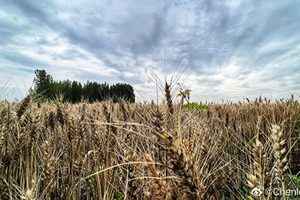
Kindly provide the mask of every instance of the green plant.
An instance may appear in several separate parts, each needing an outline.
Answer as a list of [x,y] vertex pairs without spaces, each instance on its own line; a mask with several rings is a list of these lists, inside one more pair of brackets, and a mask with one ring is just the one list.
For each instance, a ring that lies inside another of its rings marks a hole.
[[114,195],[114,200],[123,200],[124,198],[124,194],[121,192],[115,192]]
[[183,108],[189,111],[204,111],[208,110],[208,106],[204,104],[200,103],[192,102],[188,103],[187,103],[183,105]]

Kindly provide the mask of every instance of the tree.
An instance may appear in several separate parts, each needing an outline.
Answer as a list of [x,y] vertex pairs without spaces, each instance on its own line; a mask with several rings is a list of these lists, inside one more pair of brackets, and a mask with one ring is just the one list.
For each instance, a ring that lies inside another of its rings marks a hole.
[[80,102],[82,98],[82,86],[80,82],[74,81],[73,81],[71,85],[71,89],[70,87],[71,92],[69,93],[71,93],[71,97],[70,101],[73,103]]
[[118,102],[122,100],[130,102],[135,102],[135,98],[134,91],[132,86],[128,84],[116,83],[118,84],[113,85],[110,87],[110,91],[111,97],[114,102]]
[[39,95],[45,97],[45,99],[52,100],[61,96],[65,102],[77,103],[83,100],[90,102],[110,100],[110,99],[116,102],[123,100],[130,102],[135,102],[135,97],[133,88],[130,84],[118,83],[110,86],[106,83],[89,82],[89,81],[85,84],[81,84],[80,82],[67,80],[63,81],[54,81],[52,77],[47,74],[45,70],[36,70],[36,76],[34,80],[34,93]]
[[51,96],[50,89],[50,85],[53,81],[53,78],[44,70],[36,70],[35,73],[36,76],[34,80],[35,87],[34,88],[35,92],[43,97],[49,98]]

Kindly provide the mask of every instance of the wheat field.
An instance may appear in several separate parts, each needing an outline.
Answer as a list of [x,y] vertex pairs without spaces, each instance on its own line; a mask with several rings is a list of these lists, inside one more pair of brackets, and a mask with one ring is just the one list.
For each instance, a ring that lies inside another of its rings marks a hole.
[[[147,199],[151,200],[174,199],[256,199],[252,192],[254,188],[296,188],[300,187],[296,174],[299,168],[298,140],[300,132],[300,103],[292,99],[284,101],[272,101],[261,99],[236,103],[216,104],[209,104],[207,109],[192,110],[172,102],[170,94],[166,94],[167,102],[159,105],[142,103],[129,104],[124,102],[116,103],[111,102],[70,104],[57,101],[49,103],[34,103],[29,96],[19,103],[0,102],[0,199],[23,199],[27,200],[48,199],[86,200],[99,199]],[[263,194],[258,199],[275,199],[271,195]],[[277,199],[290,199],[283,194]]]

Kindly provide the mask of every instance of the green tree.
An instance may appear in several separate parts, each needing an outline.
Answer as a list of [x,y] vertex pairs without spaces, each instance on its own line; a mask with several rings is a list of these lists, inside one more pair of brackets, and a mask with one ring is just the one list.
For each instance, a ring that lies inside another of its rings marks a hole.
[[67,80],[63,81],[54,81],[52,77],[44,70],[36,70],[35,72],[36,76],[34,80],[34,93],[43,97],[48,100],[52,100],[58,97],[62,97],[64,102],[68,102],[75,103],[79,102],[83,99],[90,102],[109,100],[116,102],[123,100],[130,102],[135,102],[135,98],[134,91],[132,86],[128,84],[118,83],[110,86],[106,83],[89,82],[89,81],[85,84],[81,84],[80,82]]
[[76,103],[81,101],[82,97],[82,86],[80,82],[74,81],[73,81],[71,85],[71,89],[70,87],[71,92],[69,93],[71,93],[71,97],[70,101],[73,103]]
[[51,95],[50,85],[53,81],[53,78],[44,70],[36,70],[35,73],[36,76],[34,80],[35,87],[34,88],[35,93],[41,96],[46,98],[50,98],[52,94]]

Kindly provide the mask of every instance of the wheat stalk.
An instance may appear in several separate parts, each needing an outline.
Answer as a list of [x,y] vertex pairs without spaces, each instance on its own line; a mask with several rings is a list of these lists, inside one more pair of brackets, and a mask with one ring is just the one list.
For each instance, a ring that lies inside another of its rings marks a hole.
[[18,110],[17,111],[17,117],[20,119],[26,111],[30,104],[31,100],[31,96],[29,95],[23,99],[20,105]]
[[[287,172],[288,168],[288,159],[287,154],[286,141],[284,137],[283,131],[281,127],[277,125],[272,125],[271,130],[271,136],[273,145],[273,149],[275,161],[275,180],[281,183],[282,191],[285,191],[286,187],[285,182],[285,173]],[[285,194],[284,192],[283,194],[283,198],[286,199]]]
[[167,100],[168,111],[170,114],[174,114],[174,109],[171,93],[171,85],[167,82],[165,82],[165,92],[166,102]]
[[264,171],[263,146],[259,138],[259,134],[257,134],[255,141],[252,148],[252,156],[251,171],[250,171],[246,174],[247,182],[247,186],[251,189],[249,190],[253,191],[253,189],[259,189],[263,191],[264,189],[264,183],[265,175]]

